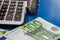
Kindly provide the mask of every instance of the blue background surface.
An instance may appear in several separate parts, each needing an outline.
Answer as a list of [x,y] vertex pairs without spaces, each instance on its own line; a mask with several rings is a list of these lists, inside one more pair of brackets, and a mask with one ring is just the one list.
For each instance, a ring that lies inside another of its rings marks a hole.
[[39,8],[40,12],[38,14],[40,13],[40,15],[38,15],[50,22],[60,27],[60,0],[41,0],[40,7]]
[[27,15],[25,19],[26,21],[27,22],[32,20],[36,18],[37,17],[41,17],[46,20],[60,27],[60,0],[39,0],[40,2],[39,1],[38,13],[33,16],[34,15]]
[[[32,15],[28,13],[26,13],[25,18],[25,22],[23,23],[26,23],[38,17],[41,17],[46,20],[58,26],[59,28],[60,26],[60,0],[39,0],[38,8],[38,12],[37,13]],[[1,24],[0,27],[7,29],[13,29],[15,27],[11,26],[9,26],[5,27],[7,26],[3,27],[2,26]]]

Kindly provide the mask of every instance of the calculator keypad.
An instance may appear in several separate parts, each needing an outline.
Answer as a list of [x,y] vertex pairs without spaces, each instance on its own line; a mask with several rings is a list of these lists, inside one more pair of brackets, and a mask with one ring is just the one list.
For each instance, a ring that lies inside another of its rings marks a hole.
[[18,5],[15,16],[14,21],[21,21],[21,16],[22,12],[23,2],[18,2],[18,3],[17,7]]
[[8,22],[8,21],[12,22],[10,21],[16,22],[14,21],[18,22],[21,22],[23,17],[24,17],[25,13],[24,13],[26,10],[27,3],[25,4],[26,1],[17,1],[5,0],[0,0],[0,9],[1,7],[0,12],[0,20],[3,20]]
[[11,20],[9,21],[13,20],[14,13],[16,5],[16,2],[11,2],[8,13],[6,19],[7,20]]

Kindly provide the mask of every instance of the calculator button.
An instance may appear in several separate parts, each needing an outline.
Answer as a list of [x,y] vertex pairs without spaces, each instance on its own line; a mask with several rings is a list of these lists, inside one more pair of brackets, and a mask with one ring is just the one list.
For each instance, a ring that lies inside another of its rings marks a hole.
[[9,3],[2,3],[5,5],[9,5]]
[[18,7],[17,10],[22,10],[23,8],[22,7]]
[[14,21],[20,21],[21,19],[21,15],[15,15]]
[[18,4],[23,4],[25,2],[18,2]]
[[11,10],[9,9],[8,13],[14,13],[14,10]]
[[22,10],[17,10],[16,12],[18,13],[22,13]]
[[21,21],[21,13],[16,13],[15,16],[14,21]]
[[3,6],[9,6],[7,4],[3,4]]
[[16,6],[16,2],[11,2],[11,6],[12,5]]
[[5,16],[5,13],[1,12],[0,11],[0,16]]
[[16,8],[18,9],[22,8],[20,7]]
[[2,6],[3,9],[7,9],[9,7],[5,5]]
[[14,12],[14,10],[9,10],[10,12]]
[[11,6],[16,6],[16,4],[11,4]]
[[24,8],[22,7],[17,7],[18,10],[22,10]]
[[0,16],[0,20],[4,20],[4,16]]
[[15,8],[15,6],[10,6],[10,8]]
[[23,5],[18,5],[18,7],[23,7]]
[[8,13],[6,17],[6,20],[12,20],[13,18],[13,13]]
[[5,9],[1,9],[1,10],[4,14],[7,10]]

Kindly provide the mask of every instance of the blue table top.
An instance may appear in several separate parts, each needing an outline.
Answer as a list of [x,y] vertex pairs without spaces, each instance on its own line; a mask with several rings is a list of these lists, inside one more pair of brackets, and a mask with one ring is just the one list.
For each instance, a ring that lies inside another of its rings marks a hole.
[[39,10],[41,10],[37,13],[40,14],[39,16],[52,23],[60,27],[60,0],[41,0]]
[[[38,17],[41,17],[46,20],[60,27],[60,0],[39,0],[38,8],[38,12],[37,13],[33,15],[29,15],[29,13],[26,14],[25,19],[25,23],[26,23]],[[9,29],[11,29],[10,27]]]
[[41,17],[46,20],[60,27],[60,0],[38,0],[40,1],[39,4],[37,15],[36,13],[33,17],[33,15],[27,15],[25,19],[25,20],[28,19],[28,21],[29,21],[36,18],[37,17]]

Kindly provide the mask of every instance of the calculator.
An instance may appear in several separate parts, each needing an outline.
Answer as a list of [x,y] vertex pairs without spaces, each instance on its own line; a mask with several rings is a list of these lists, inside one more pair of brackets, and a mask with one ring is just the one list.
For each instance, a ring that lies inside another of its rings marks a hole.
[[27,1],[18,1],[6,0],[0,0],[0,24],[4,24],[13,25],[19,25],[23,24],[24,20],[25,12],[26,14]]

